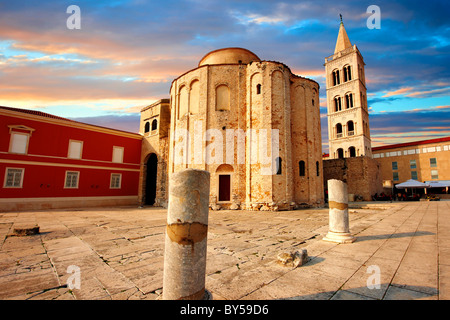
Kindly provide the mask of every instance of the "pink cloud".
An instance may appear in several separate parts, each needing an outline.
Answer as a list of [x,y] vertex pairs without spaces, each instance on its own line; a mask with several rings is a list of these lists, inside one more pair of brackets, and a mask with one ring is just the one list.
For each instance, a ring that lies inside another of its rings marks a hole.
[[397,95],[402,95],[414,89],[411,87],[405,87],[394,91],[391,91],[385,94],[383,97],[389,97]]

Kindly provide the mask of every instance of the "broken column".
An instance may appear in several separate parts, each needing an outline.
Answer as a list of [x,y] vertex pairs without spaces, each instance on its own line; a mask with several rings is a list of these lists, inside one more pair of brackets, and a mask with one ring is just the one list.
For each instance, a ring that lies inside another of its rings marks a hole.
[[349,226],[348,205],[348,199],[347,184],[339,180],[332,179],[328,180],[329,212],[329,231],[323,240],[328,241],[342,243],[350,243],[356,240],[354,236],[350,234]]
[[173,174],[169,184],[169,197],[165,243],[163,289],[163,300],[198,300],[205,299],[207,294],[205,287],[208,217],[209,207],[210,175],[208,171],[192,169],[187,169]]

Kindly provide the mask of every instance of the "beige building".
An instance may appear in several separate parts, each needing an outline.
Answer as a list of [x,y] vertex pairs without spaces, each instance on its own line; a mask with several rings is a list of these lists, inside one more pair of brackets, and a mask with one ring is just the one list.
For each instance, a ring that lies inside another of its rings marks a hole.
[[387,193],[391,191],[393,186],[411,179],[423,182],[436,181],[450,185],[450,137],[427,140],[377,147],[372,148],[373,158],[377,160],[380,165],[384,188],[384,192]]
[[[157,120],[161,115],[160,102],[143,110],[141,114],[141,133],[146,134],[143,157],[142,185],[150,190],[146,180],[150,180],[148,158],[156,156],[158,172],[166,170],[168,180],[173,173],[188,167],[210,171],[211,175],[210,207],[214,209],[284,210],[304,205],[319,206],[323,204],[323,184],[319,98],[319,85],[315,81],[295,75],[283,63],[262,60],[252,52],[241,48],[226,48],[211,52],[202,58],[197,67],[185,73],[173,81],[170,91],[170,125],[168,141],[160,132],[144,132],[146,123],[152,123],[156,118],[164,135],[169,124],[166,120]],[[156,203],[162,203],[166,197],[167,181],[159,182],[159,172],[156,184]],[[143,190],[143,198],[150,198],[155,196]]]
[[341,20],[340,27],[334,53],[333,55],[325,59],[327,97],[327,104],[329,143],[329,158],[333,159],[362,156],[371,156],[371,147],[369,119],[365,81],[364,61],[362,56],[356,45],[352,45],[346,32],[344,25]]

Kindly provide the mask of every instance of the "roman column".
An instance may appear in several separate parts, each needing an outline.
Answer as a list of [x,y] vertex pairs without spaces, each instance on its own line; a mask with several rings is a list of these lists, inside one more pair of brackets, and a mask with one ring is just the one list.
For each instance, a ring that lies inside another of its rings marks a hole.
[[172,174],[169,186],[169,197],[165,243],[163,290],[163,300],[199,300],[208,298],[208,294],[205,289],[208,217],[209,209],[210,175],[208,171],[192,169],[187,169]]
[[350,243],[356,240],[354,236],[350,234],[349,226],[348,205],[348,197],[347,184],[339,180],[332,179],[328,180],[329,212],[329,232],[322,240],[340,243]]

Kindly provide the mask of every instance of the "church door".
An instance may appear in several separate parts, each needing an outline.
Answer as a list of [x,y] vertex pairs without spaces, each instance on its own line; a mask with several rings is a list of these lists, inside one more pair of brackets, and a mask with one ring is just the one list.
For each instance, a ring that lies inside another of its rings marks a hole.
[[218,201],[230,201],[231,199],[231,176],[226,174],[223,174],[219,175],[219,197]]
[[149,205],[153,205],[155,202],[156,195],[157,173],[157,168],[158,160],[156,154],[152,153],[149,158],[147,162],[146,186],[145,199],[145,204]]

